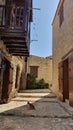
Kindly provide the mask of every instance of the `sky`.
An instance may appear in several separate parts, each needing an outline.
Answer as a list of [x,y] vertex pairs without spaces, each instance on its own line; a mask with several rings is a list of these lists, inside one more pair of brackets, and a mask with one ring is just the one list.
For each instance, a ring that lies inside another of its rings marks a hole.
[[31,24],[31,32],[30,47],[30,55],[33,55],[42,57],[46,57],[52,55],[52,22],[57,8],[59,1],[60,0],[33,0],[33,22]]

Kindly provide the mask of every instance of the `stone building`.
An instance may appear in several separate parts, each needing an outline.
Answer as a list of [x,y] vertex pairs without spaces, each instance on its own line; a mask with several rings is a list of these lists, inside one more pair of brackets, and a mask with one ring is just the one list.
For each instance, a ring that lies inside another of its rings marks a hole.
[[23,90],[26,88],[26,81],[27,63],[27,59],[29,55],[30,41],[29,43],[30,37],[30,24],[32,20],[32,0],[0,0],[0,101],[1,103],[10,101],[11,98],[15,96],[20,89]]
[[29,60],[29,73],[35,74],[36,75],[36,79],[39,80],[43,78],[45,81],[45,82],[49,83],[50,86],[52,86],[52,56],[47,57],[45,58],[32,55],[30,55]]
[[60,0],[58,5],[54,19],[52,24],[53,36],[53,85],[52,89],[58,96],[62,101],[68,101],[70,105],[72,105],[73,107],[73,0]]

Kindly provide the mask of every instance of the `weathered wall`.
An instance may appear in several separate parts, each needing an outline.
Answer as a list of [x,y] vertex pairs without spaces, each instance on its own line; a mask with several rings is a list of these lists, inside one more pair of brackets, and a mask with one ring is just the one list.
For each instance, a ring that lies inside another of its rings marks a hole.
[[[21,74],[23,70],[24,68],[25,70],[25,62],[23,61],[24,60],[19,57],[12,56],[11,62],[13,65],[14,70],[13,73],[13,84],[12,93],[15,92],[15,91],[20,89],[20,82]],[[17,85],[18,83],[17,88],[15,88],[16,76],[16,70],[17,66],[19,69],[18,81]],[[26,86],[25,85],[27,84],[24,84],[24,89]]]
[[38,75],[37,80],[39,80],[43,78],[45,81],[51,85],[52,83],[52,57],[48,57],[44,58],[36,56],[31,55],[29,59],[29,66],[38,66]]
[[[21,74],[23,70],[26,72],[25,69],[25,63],[26,65],[25,60],[23,57],[19,57],[10,55],[6,49],[5,45],[4,45],[2,40],[0,40],[0,49],[2,50],[4,58],[5,57],[9,62],[10,60],[11,65],[12,63],[13,69],[13,78],[12,91],[9,98],[13,97],[16,93],[17,89],[18,91],[20,87],[20,82]],[[15,88],[16,76],[16,70],[17,66],[19,68],[18,77],[17,88]],[[25,90],[26,84],[25,82],[23,90],[24,88]],[[24,76],[25,79],[26,75],[25,77],[26,73],[24,73],[23,77]],[[26,80],[25,81],[26,83]]]
[[64,0],[64,20],[61,27],[59,27],[59,19],[58,8],[56,14],[56,15],[54,19],[52,27],[53,33],[53,85],[52,89],[57,95],[58,93],[59,88],[58,79],[58,65],[64,55],[65,56],[72,48],[73,50],[73,0]]

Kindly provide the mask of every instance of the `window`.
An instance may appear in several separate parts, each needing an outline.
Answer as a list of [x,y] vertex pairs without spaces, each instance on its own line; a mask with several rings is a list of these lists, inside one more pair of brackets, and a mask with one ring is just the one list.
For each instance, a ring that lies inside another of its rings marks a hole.
[[64,20],[64,9],[63,5],[62,5],[59,16],[60,19],[59,24],[60,28]]
[[0,26],[4,26],[5,24],[5,0],[0,0]]
[[10,22],[11,26],[16,27],[17,27],[21,28],[23,23],[23,7],[17,7],[14,5],[13,5],[11,13],[11,24]]
[[38,66],[30,66],[30,74],[34,74],[37,78],[38,76]]

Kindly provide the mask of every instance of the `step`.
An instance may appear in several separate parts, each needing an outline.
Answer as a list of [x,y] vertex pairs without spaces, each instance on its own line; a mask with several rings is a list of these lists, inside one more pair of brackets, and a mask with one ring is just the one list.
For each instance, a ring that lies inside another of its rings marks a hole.
[[34,98],[56,98],[56,95],[52,93],[18,93],[17,97],[21,97]]

